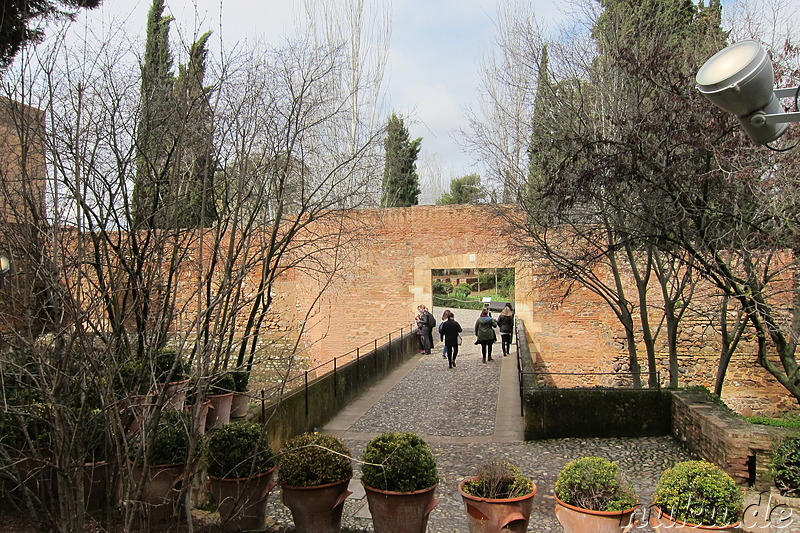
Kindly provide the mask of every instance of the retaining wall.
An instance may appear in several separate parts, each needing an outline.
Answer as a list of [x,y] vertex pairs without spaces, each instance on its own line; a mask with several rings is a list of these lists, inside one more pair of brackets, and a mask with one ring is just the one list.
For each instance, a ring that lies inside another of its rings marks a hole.
[[270,443],[274,449],[280,449],[284,443],[294,436],[320,427],[326,423],[341,410],[376,383],[412,357],[419,356],[417,333],[410,332],[390,341],[369,352],[365,353],[318,378],[309,381],[307,385],[293,391],[278,401],[266,406],[261,421],[268,424]]

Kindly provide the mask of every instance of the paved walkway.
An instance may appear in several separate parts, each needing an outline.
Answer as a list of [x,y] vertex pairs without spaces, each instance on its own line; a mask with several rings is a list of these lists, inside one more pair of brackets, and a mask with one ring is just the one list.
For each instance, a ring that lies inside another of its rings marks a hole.
[[[456,310],[456,318],[464,329],[464,340],[455,369],[449,369],[437,338],[433,354],[415,357],[344,410],[321,430],[340,437],[351,449],[355,458],[360,458],[367,441],[385,431],[409,431],[421,435],[431,447],[437,459],[440,481],[437,495],[442,500],[430,516],[428,533],[462,533],[468,531],[464,508],[457,490],[458,481],[475,473],[479,465],[493,458],[504,459],[516,464],[537,483],[538,488],[528,532],[562,532],[554,514],[553,487],[558,472],[567,461],[587,455],[603,456],[619,462],[644,502],[649,500],[661,471],[675,462],[688,459],[688,454],[670,437],[626,439],[562,439],[524,442],[517,382],[515,353],[506,358],[494,353],[494,361],[482,365],[479,346],[474,345],[475,312]],[[344,525],[356,531],[372,531],[372,524],[356,464],[356,474],[350,488],[353,492],[345,506]],[[271,514],[282,524],[291,524],[291,516],[276,494],[270,498]],[[647,525],[635,531],[653,531]],[[434,309],[438,321],[443,310]],[[500,352],[499,342],[494,348]]]

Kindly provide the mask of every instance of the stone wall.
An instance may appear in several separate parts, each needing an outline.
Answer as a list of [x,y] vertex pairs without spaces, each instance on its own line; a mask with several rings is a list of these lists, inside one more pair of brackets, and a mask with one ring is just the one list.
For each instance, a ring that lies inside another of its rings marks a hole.
[[674,391],[672,405],[672,432],[674,437],[681,442],[694,454],[719,466],[734,478],[738,484],[755,486],[759,490],[767,489],[772,485],[771,476],[769,472],[770,451],[774,442],[782,438],[788,432],[779,428],[752,424],[736,416],[723,407],[713,403],[700,394],[682,391]]

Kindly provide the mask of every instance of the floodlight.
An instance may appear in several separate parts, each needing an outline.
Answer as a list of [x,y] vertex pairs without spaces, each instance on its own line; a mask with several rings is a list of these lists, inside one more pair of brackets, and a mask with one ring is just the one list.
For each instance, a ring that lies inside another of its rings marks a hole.
[[718,52],[705,62],[696,75],[697,88],[703,95],[720,108],[735,115],[752,141],[759,145],[765,145],[780,138],[786,131],[788,122],[800,122],[800,113],[786,113],[778,99],[796,95],[800,88],[774,90],[774,72],[770,57],[761,44],[753,40],[744,40],[729,46]]
[[6,275],[10,269],[11,265],[10,259],[4,255],[0,255],[0,289],[3,286]]

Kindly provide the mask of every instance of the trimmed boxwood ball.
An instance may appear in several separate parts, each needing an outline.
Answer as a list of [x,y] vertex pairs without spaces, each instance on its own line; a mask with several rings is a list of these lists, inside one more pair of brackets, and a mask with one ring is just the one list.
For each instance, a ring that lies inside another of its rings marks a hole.
[[207,473],[213,477],[233,479],[245,478],[265,472],[274,466],[274,455],[268,443],[267,434],[260,424],[254,422],[242,421],[229,423],[214,431],[208,441],[206,451]]
[[279,482],[283,485],[293,487],[304,487],[324,485],[343,481],[351,478],[353,474],[350,450],[341,440],[331,435],[305,433],[290,440],[278,456],[277,467]]
[[225,372],[213,378],[210,382],[209,395],[221,395],[235,392],[236,384],[233,376],[229,372]]
[[739,522],[742,511],[743,494],[732,478],[718,467],[710,462],[697,460],[676,463],[673,467],[667,469],[662,473],[653,496],[653,503],[663,511],[677,521],[700,525],[723,526]]
[[773,448],[771,456],[771,471],[774,478],[774,485],[779,490],[781,495],[792,497],[796,497],[800,496],[800,436],[795,436],[784,439]]
[[617,464],[607,459],[590,456],[571,461],[564,466],[558,475],[555,485],[555,493],[562,502],[588,510],[613,512],[627,510],[637,505],[638,500],[629,482],[624,479],[620,472]]
[[504,499],[517,498],[534,492],[535,486],[532,480],[521,473],[518,467],[506,461],[493,460],[480,466],[476,475],[471,479],[465,481],[462,487],[463,492],[474,497],[492,499]]
[[423,439],[412,433],[400,433],[390,432],[379,435],[368,442],[363,453],[361,470],[363,482],[368,486],[381,490],[397,492],[411,492],[426,489],[438,483],[438,476],[435,459],[430,449]]
[[[162,413],[156,429],[156,434],[151,447],[147,451],[151,465],[168,465],[185,463],[188,456],[189,435],[191,424],[191,418],[189,414],[172,410],[167,410]],[[129,456],[133,460],[140,451],[142,443],[139,436],[130,441]]]

